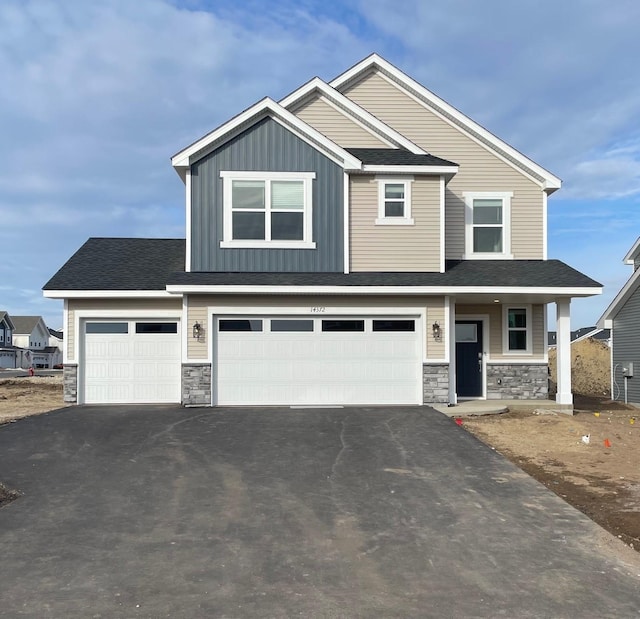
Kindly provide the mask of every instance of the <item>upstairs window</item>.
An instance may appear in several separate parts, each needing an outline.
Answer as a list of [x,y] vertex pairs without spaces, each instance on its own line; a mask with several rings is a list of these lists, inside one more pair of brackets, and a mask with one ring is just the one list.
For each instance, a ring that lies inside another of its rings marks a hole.
[[224,235],[221,247],[255,248],[260,247],[283,248],[315,248],[312,238],[312,183],[316,173],[220,172],[223,180]]
[[465,213],[466,243],[465,258],[482,259],[512,258],[510,244],[511,198],[513,194],[509,192],[494,193],[488,192],[479,192],[471,193],[465,192]]
[[413,178],[406,177],[397,179],[387,178],[377,178],[378,184],[378,217],[376,220],[376,225],[411,225],[415,222],[411,217],[411,184]]

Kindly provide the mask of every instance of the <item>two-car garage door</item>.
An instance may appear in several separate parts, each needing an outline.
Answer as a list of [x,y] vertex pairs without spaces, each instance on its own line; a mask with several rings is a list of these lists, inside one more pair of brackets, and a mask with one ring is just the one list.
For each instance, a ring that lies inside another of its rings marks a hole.
[[419,321],[417,317],[383,318],[341,316],[316,318],[266,316],[262,317],[221,317],[217,320],[215,350],[217,385],[216,402],[221,405],[330,405],[421,404],[422,372]]
[[179,403],[181,398],[181,360],[178,321],[114,320],[86,321],[84,328],[84,369],[82,401],[86,403]]

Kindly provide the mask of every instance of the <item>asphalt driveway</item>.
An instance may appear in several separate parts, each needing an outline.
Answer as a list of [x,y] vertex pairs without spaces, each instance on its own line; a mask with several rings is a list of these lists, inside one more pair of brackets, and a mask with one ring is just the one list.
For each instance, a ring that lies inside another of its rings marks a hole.
[[25,495],[0,511],[0,617],[316,617],[637,617],[640,612],[640,565],[634,558],[616,559],[615,544],[600,528],[445,417],[429,408],[339,409],[184,409],[176,407],[82,407],[59,411],[0,427],[0,480]]

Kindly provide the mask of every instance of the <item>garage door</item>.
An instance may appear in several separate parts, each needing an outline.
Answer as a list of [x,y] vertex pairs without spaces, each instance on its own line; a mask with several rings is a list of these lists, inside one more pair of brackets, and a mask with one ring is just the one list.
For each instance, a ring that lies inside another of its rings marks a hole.
[[93,321],[85,323],[84,360],[84,403],[179,403],[181,398],[181,368],[180,343],[177,322],[118,320],[114,321]]
[[387,318],[340,317],[306,318],[276,317],[219,317],[216,328],[217,364],[217,403],[223,405],[339,405],[422,404],[422,377],[420,323],[417,317]]
[[0,368],[15,368],[15,353],[6,353],[0,352]]

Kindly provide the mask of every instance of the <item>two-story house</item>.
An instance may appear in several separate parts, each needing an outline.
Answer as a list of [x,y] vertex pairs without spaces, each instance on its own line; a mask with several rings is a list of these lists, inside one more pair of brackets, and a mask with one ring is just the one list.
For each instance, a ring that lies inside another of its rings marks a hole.
[[547,260],[547,197],[561,187],[561,180],[495,136],[374,53],[329,83],[316,77],[277,103],[267,97],[174,155],[171,162],[185,185],[186,239],[90,238],[44,287],[46,297],[64,299],[66,401],[81,402],[181,402],[187,405],[314,405],[455,403],[462,398],[546,398],[548,381],[546,307],[556,304],[558,337],[558,406],[572,406],[570,363],[570,300],[601,293],[601,285],[558,260]]
[[640,238],[638,238],[624,258],[624,263],[633,267],[633,273],[598,321],[598,327],[611,330],[611,397],[615,400],[624,401],[640,405]]
[[7,312],[3,311],[0,311],[0,368],[16,368],[16,351],[12,342],[14,327],[13,321]]
[[13,343],[17,350],[19,367],[50,368],[55,364],[60,362],[58,349],[50,344],[50,334],[42,316],[13,316],[14,329],[13,334]]

